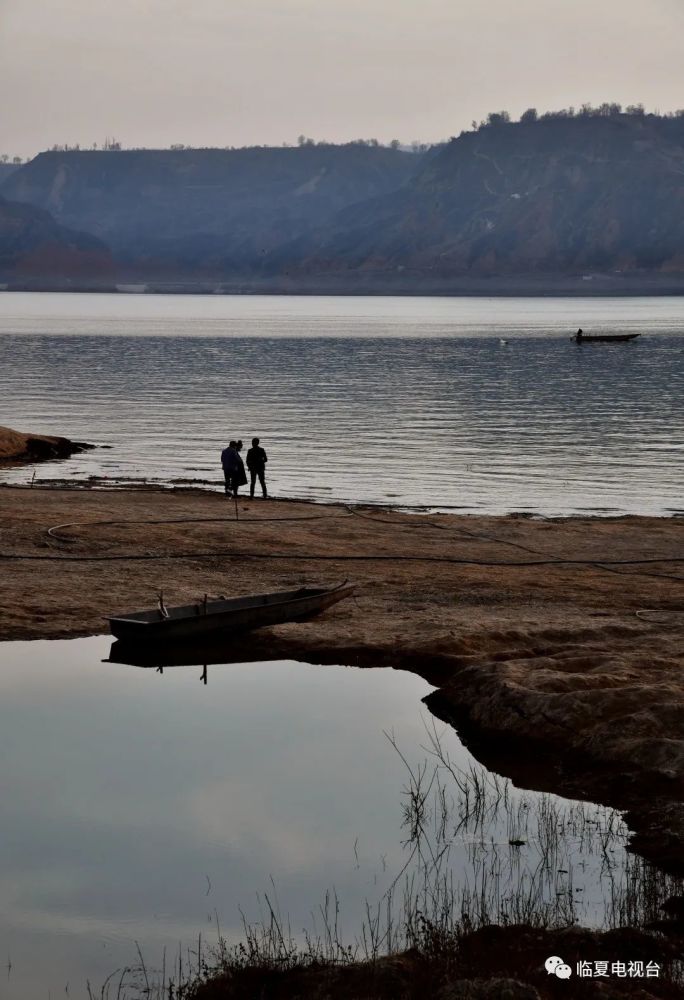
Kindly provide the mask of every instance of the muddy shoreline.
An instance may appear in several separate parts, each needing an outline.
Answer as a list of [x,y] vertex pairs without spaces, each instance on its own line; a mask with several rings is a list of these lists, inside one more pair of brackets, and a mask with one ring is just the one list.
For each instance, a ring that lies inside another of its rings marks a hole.
[[636,850],[676,874],[684,871],[684,523],[679,519],[644,518],[531,520],[527,518],[408,514],[376,508],[240,499],[238,510],[219,493],[196,490],[95,490],[1,486],[0,491],[0,640],[74,637],[106,632],[103,615],[154,605],[162,587],[168,604],[194,601],[205,593],[233,595],[354,579],[357,596],[309,622],[275,627],[231,643],[228,657],[237,660],[289,657],[308,661],[402,668],[419,673],[439,689],[430,699],[433,713],[455,725],[477,757],[518,783],[627,810]]

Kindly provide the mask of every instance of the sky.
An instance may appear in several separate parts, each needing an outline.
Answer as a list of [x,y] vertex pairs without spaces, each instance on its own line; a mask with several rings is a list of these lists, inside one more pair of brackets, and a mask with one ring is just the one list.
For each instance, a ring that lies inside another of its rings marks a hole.
[[56,144],[100,145],[109,137],[125,146],[165,147],[173,143],[208,146],[296,143],[298,135],[337,142],[358,138],[434,142],[458,133],[491,111],[508,110],[515,118],[529,106],[544,110],[591,102],[643,103],[650,110],[669,111],[684,106],[684,0],[58,0],[0,0],[0,92],[3,96],[0,131],[0,153],[25,157]]

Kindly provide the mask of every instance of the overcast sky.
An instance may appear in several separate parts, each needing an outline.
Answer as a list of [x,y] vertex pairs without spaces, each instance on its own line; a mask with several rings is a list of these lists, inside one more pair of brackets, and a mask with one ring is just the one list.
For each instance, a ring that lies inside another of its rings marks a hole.
[[0,0],[0,92],[3,98],[0,152],[26,156],[57,143],[89,145],[114,136],[126,146],[277,144],[296,141],[299,134],[332,141],[366,138],[435,141],[456,133],[493,110],[507,109],[516,116],[530,105],[545,109],[607,100],[669,110],[684,106],[684,0]]

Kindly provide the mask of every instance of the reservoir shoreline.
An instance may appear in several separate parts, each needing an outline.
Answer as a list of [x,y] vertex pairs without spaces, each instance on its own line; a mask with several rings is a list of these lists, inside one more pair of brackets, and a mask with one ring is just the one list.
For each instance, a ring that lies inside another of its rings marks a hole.
[[439,689],[430,698],[430,710],[455,726],[478,757],[522,785],[626,809],[635,850],[676,874],[684,871],[684,618],[682,602],[682,520],[650,517],[532,519],[521,516],[418,515],[373,507],[240,498],[237,506],[218,493],[193,489],[77,489],[1,486],[0,593],[4,610],[0,640],[67,638],[106,632],[104,616],[154,606],[162,588],[166,604],[193,602],[207,593],[233,596],[350,579],[357,583],[356,596],[308,622],[276,626],[223,644],[212,663],[283,658],[413,670]]

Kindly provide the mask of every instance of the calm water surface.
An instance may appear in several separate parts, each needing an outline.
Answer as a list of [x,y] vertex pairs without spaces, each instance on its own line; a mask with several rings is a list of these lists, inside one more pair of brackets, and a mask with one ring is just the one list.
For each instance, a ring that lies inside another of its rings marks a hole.
[[[3,968],[0,995],[7,1000],[42,1000],[50,996],[86,997],[86,979],[99,986],[110,972],[135,963],[137,940],[151,969],[202,933],[205,941],[215,940],[217,914],[223,933],[235,940],[241,936],[240,907],[251,922],[265,915],[264,892],[276,897],[296,936],[305,928],[322,930],[320,907],[328,890],[338,893],[342,937],[351,943],[360,932],[366,902],[377,907],[396,879],[400,896],[405,876],[416,870],[403,820],[408,772],[386,736],[391,733],[416,774],[425,761],[430,775],[435,762],[426,749],[435,725],[445,751],[467,785],[472,767],[486,789],[479,817],[470,815],[452,778],[444,776],[448,804],[446,869],[457,888],[490,897],[495,913],[519,891],[590,924],[607,922],[627,882],[629,861],[624,851],[625,829],[615,815],[601,808],[523,792],[477,767],[452,730],[434,721],[421,700],[430,690],[425,681],[409,673],[277,662],[210,666],[207,686],[201,684],[199,667],[147,669],[106,662],[111,640],[99,637],[71,641],[6,643],[0,647],[0,761],[2,816],[0,863],[0,938]],[[434,832],[440,812],[428,799],[428,829]],[[510,838],[524,839],[524,847],[510,847]]]
[[[188,480],[219,487],[218,455],[230,437],[260,436],[268,451],[270,487],[278,495],[377,502],[489,513],[524,510],[553,515],[576,512],[668,514],[682,509],[684,433],[684,299],[477,299],[72,295],[0,293],[0,424],[58,434],[109,446],[65,462],[40,465],[36,478],[105,476],[109,480]],[[640,332],[643,338],[629,344],[576,346],[569,337],[580,324],[588,332]],[[25,482],[34,470],[2,473],[4,480]]]

